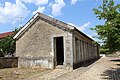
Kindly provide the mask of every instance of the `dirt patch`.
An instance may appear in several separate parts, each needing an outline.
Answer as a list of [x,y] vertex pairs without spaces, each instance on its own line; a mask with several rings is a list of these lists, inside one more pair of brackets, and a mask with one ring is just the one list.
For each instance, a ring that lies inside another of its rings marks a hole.
[[3,69],[0,69],[0,80],[27,80],[25,79],[32,77],[30,76],[34,76],[38,74],[43,74],[47,72],[50,72],[51,70],[42,69],[38,69],[24,68],[7,68]]

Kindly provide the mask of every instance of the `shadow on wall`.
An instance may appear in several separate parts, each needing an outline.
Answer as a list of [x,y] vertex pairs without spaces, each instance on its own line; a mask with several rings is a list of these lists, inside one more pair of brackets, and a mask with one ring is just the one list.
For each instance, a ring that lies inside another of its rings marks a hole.
[[109,69],[105,71],[104,72],[101,76],[104,78],[102,79],[113,80],[120,80],[120,59],[115,59],[117,60],[109,60],[111,61],[118,62],[117,64],[116,62],[116,67],[114,68]]
[[99,60],[101,57],[87,61],[85,62],[87,63],[83,63],[82,66],[83,67],[87,67],[92,64]]
[[100,55],[100,57],[93,59],[82,62],[79,62],[75,64],[74,65],[73,69],[76,69],[80,67],[87,67],[99,60],[101,57]]

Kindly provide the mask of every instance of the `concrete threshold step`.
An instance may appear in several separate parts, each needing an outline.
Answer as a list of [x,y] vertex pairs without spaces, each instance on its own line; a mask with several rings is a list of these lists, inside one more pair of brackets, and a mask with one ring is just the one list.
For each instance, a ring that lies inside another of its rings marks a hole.
[[64,69],[64,65],[58,65],[54,68],[59,69]]

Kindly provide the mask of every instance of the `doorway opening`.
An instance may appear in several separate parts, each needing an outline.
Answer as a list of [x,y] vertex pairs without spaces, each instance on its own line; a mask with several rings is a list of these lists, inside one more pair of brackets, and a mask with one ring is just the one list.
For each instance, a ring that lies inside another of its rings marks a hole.
[[56,65],[63,65],[64,59],[64,46],[63,37],[55,37],[55,46],[56,58]]

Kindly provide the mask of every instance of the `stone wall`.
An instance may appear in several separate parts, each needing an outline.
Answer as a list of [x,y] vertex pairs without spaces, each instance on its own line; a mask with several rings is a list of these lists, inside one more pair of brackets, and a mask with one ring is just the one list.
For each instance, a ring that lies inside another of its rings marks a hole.
[[0,57],[0,68],[11,68],[19,66],[18,65],[18,57]]
[[45,68],[47,68],[52,69],[54,64],[53,65],[54,61],[50,58],[44,57],[45,58],[41,57],[37,58],[39,57],[28,58],[30,57],[25,58],[27,57],[21,57],[20,56],[19,60],[18,64],[19,63],[18,67],[25,67],[38,68],[42,68],[40,67]]
[[99,58],[99,50],[98,52],[99,48],[98,50],[99,46],[98,44],[94,44],[92,40],[90,40],[83,36],[79,34],[79,35],[76,33],[73,38],[75,39],[73,39],[74,43],[74,54],[73,55],[74,59],[73,57],[74,61],[74,66],[80,64],[78,65],[82,65],[82,63],[87,62],[94,59]]
[[[65,60],[63,64],[66,66],[72,67],[73,66],[73,62],[72,59],[73,61],[72,44],[72,34],[64,30],[59,26],[45,21],[40,19],[38,19],[32,26],[28,26],[31,27],[17,40],[16,45],[16,56],[20,58],[19,61],[18,66],[20,67],[38,67],[38,66],[35,66],[38,65],[39,64],[39,66],[39,67],[43,68],[48,68],[53,69],[55,66],[54,62],[57,60],[55,60],[56,56],[55,58],[54,45],[54,37],[58,37],[63,36],[64,42],[64,60]],[[36,64],[36,60],[41,63]],[[24,59],[22,58],[23,56],[24,58]],[[25,64],[22,64],[23,63]]]

